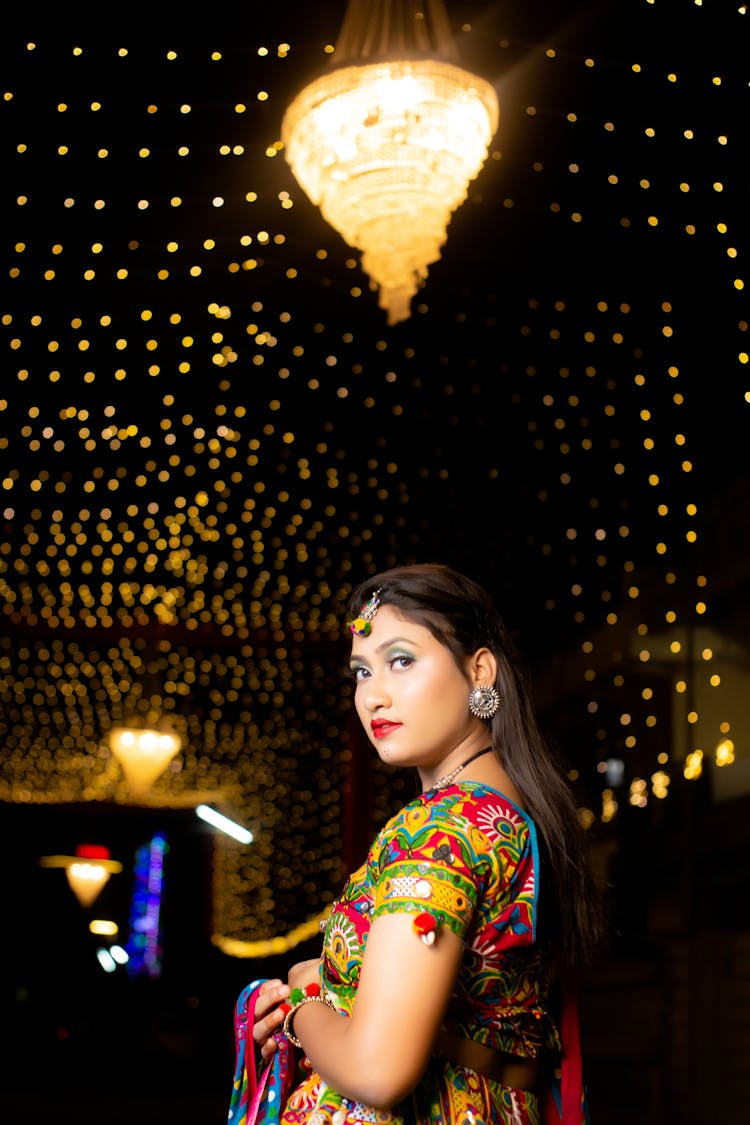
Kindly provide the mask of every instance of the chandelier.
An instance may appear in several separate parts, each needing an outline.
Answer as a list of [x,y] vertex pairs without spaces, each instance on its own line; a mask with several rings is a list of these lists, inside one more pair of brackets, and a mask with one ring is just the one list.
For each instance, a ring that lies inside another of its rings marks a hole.
[[391,325],[409,318],[412,298],[427,277],[428,267],[439,259],[452,213],[465,201],[469,184],[486,160],[488,146],[497,127],[498,101],[492,84],[460,67],[443,0],[350,0],[329,70],[304,88],[288,107],[282,122],[281,139],[294,176],[321,214],[348,244],[362,251],[361,264]]

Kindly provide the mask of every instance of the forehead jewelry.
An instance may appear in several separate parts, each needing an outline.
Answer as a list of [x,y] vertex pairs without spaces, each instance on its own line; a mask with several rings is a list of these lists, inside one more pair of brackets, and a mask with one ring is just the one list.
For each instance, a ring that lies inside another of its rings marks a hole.
[[380,598],[381,588],[377,588],[373,593],[368,601],[362,605],[358,616],[348,623],[351,632],[361,636],[366,636],[370,634],[371,630],[371,621],[377,611],[380,604]]

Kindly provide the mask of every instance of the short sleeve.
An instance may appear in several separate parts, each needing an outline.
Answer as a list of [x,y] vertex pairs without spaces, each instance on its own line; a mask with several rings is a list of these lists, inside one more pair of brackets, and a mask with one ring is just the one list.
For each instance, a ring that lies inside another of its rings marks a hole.
[[463,939],[472,922],[489,874],[490,857],[476,848],[476,837],[480,835],[466,818],[454,815],[438,806],[426,807],[422,804],[409,806],[385,828],[371,857],[370,881],[374,891],[373,916],[399,912],[432,914],[438,923],[446,926]]

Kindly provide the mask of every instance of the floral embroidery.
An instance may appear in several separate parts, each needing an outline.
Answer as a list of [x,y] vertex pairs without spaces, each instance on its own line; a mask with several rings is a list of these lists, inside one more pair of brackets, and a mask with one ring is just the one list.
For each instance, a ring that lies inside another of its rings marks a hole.
[[[465,942],[465,952],[444,1025],[454,1034],[475,1039],[499,1050],[535,1057],[544,1045],[559,1047],[558,1033],[547,1013],[546,975],[535,940],[537,854],[534,826],[518,808],[496,791],[471,781],[422,795],[395,815],[377,836],[364,865],[350,877],[326,924],[322,965],[322,985],[345,1015],[351,1014],[369,928],[378,915],[402,911],[418,919],[427,908],[437,927],[449,927]],[[343,1125],[369,1125],[373,1122],[396,1125],[421,1125],[438,1120],[448,1125],[505,1125],[511,1122],[539,1125],[538,1106],[533,1095],[506,1089],[472,1072],[433,1059],[419,1086],[408,1100],[386,1113],[345,1101],[313,1072],[290,1098],[282,1117],[282,1125],[331,1125],[334,1117]]]

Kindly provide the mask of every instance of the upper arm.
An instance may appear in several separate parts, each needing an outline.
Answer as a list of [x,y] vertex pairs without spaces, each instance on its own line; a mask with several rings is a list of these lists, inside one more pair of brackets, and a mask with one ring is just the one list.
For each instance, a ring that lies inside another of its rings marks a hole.
[[[437,816],[419,807],[405,815],[395,831],[387,835],[378,854],[373,857],[369,880],[373,893],[373,918],[366,944],[351,1022],[350,1031],[360,1065],[373,1070],[372,1082],[389,1084],[374,1104],[391,1104],[412,1089],[425,1069],[458,974],[463,952],[465,935],[474,918],[484,882],[469,826],[450,816]],[[422,941],[413,924],[419,913],[430,913],[437,925],[435,942],[429,945]]]
[[[459,973],[466,935],[475,921],[491,882],[486,837],[478,838],[467,821],[448,812],[419,806],[408,807],[381,835],[370,854],[361,882],[368,892],[361,898],[362,915],[371,917],[369,931],[364,926],[362,959],[351,980],[357,989],[349,1018],[338,1019],[323,1011],[300,1011],[296,1025],[310,1061],[327,1084],[348,1096],[375,1107],[390,1107],[412,1091],[425,1069]],[[413,927],[415,917],[428,912],[437,923],[435,943],[427,945]],[[329,954],[324,956],[324,982]],[[335,971],[341,980],[341,965]]]
[[359,1055],[368,1072],[362,1077],[373,1090],[372,1104],[389,1105],[403,1097],[416,1085],[428,1062],[458,972],[463,950],[462,939],[447,927],[439,927],[436,942],[426,945],[413,929],[414,914],[392,913],[375,918],[369,935],[349,1033],[355,1038]]

